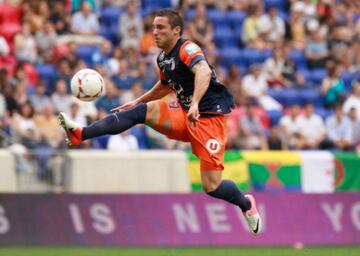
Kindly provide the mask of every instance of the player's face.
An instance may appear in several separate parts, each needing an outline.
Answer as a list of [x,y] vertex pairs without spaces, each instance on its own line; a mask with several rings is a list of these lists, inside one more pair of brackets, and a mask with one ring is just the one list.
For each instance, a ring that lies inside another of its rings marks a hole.
[[171,28],[171,26],[167,17],[155,17],[153,24],[153,35],[157,46],[162,49],[166,49],[170,47],[175,39],[176,35],[180,34],[178,33],[178,27],[174,28]]

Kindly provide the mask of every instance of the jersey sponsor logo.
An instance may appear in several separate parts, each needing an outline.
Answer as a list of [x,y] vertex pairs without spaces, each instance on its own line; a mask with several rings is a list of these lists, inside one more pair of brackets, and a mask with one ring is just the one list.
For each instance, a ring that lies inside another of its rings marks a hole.
[[189,44],[184,47],[184,48],[186,52],[190,55],[191,55],[199,50],[199,48],[196,44],[192,43]]
[[178,103],[176,102],[170,102],[172,103],[168,103],[170,104],[168,105],[170,109],[178,109],[179,107]]
[[220,152],[221,148],[221,144],[215,139],[210,139],[206,142],[206,146],[205,144],[207,150],[212,154],[216,154]]

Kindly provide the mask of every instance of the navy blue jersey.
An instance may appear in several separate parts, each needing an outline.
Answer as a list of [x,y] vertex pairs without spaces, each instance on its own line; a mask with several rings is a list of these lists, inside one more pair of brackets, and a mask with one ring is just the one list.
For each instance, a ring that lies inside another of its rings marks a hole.
[[[165,86],[171,86],[175,93],[178,101],[184,110],[188,110],[191,104],[194,90],[194,80],[195,76],[190,69],[197,63],[202,60],[206,60],[204,55],[199,46],[189,40],[179,39],[175,46],[168,55],[163,51],[157,56],[157,62],[159,69],[161,82]],[[222,114],[228,114],[234,106],[234,101],[232,96],[228,91],[225,86],[220,83],[217,79],[215,73],[212,68],[210,84],[208,89],[202,98],[199,104],[199,113]]]

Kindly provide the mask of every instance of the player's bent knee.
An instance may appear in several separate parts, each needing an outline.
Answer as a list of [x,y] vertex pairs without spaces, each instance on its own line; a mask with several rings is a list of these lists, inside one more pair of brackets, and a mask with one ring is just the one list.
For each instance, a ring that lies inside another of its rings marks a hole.
[[154,124],[158,123],[158,122],[160,118],[160,109],[159,102],[157,101],[153,101],[146,103],[147,105],[147,111],[146,118],[145,122],[148,124]]
[[205,193],[209,193],[215,191],[218,187],[220,185],[220,181],[214,180],[212,181],[204,182],[203,185],[203,189]]

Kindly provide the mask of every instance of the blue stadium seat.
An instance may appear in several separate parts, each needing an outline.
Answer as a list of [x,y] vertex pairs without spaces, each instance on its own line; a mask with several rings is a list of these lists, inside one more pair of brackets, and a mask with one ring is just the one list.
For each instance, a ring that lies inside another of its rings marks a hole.
[[238,27],[242,27],[243,21],[244,21],[246,17],[246,13],[241,11],[229,11],[226,15],[226,17],[225,17],[230,25],[234,30],[237,30]]
[[345,89],[348,92],[350,92],[352,88],[352,82],[356,80],[360,77],[359,74],[360,73],[354,72],[343,71],[340,75],[344,83]]
[[238,45],[238,40],[239,40],[235,33],[229,28],[224,28],[216,28],[214,31],[214,35],[213,40],[218,48],[230,48],[237,47]]
[[290,59],[294,61],[294,63],[297,69],[303,69],[307,68],[307,65],[305,56],[303,52],[304,51],[296,50],[295,49],[290,51],[289,51],[288,55]]
[[315,113],[321,116],[324,120],[328,117],[333,114],[333,110],[320,107],[316,108],[315,109]]
[[246,63],[245,63],[249,68],[252,64],[257,63],[262,63],[268,58],[271,56],[271,51],[267,50],[263,51],[260,51],[256,49],[252,48],[246,48],[242,50],[243,57]]
[[51,79],[52,79],[56,73],[56,70],[54,65],[50,64],[36,64],[36,66],[35,67],[41,79],[46,79],[44,80]]
[[187,9],[185,12],[184,16],[185,20],[191,20],[195,17],[196,13],[196,10],[191,8],[192,9]]
[[109,6],[110,7],[106,7],[100,10],[100,15],[102,23],[106,25],[107,26],[109,26],[115,23],[116,25],[118,22],[118,20],[121,15],[123,11],[123,10],[117,7]]
[[112,42],[113,45],[118,45],[119,43],[119,38],[117,34],[117,31],[113,31],[115,30],[111,27],[109,27],[102,25],[101,27],[100,25],[100,30],[99,34],[108,40]]
[[89,65],[91,66],[93,64],[92,60],[92,56],[93,54],[96,50],[97,46],[89,45],[79,45],[76,50],[76,54],[78,55],[80,59],[84,61]]
[[288,7],[288,0],[263,0],[264,3],[267,10],[272,7],[276,7],[278,9],[282,11],[287,11]]
[[270,120],[270,124],[273,126],[278,124],[283,114],[282,111],[272,110],[273,111],[268,111],[266,112]]
[[300,105],[303,103],[300,97],[299,98],[299,93],[297,89],[289,88],[288,88],[281,90],[282,92],[282,97],[283,105],[287,107],[291,106],[297,104],[295,105]]
[[303,105],[304,104],[308,102],[312,102],[313,103],[315,107],[323,107],[323,103],[322,96],[319,90],[318,90],[314,88],[307,88],[303,89],[299,89],[299,97]]
[[222,50],[221,66],[227,67],[227,68],[232,65],[243,66],[244,66],[244,62],[245,63],[243,58],[242,51],[239,49],[235,47],[231,48],[226,48]]
[[310,76],[309,78],[313,85],[317,86],[321,86],[322,81],[323,79],[327,74],[326,70],[324,69],[315,69],[310,72]]

